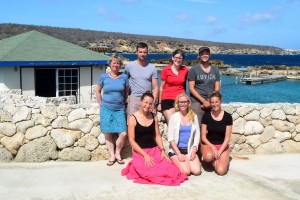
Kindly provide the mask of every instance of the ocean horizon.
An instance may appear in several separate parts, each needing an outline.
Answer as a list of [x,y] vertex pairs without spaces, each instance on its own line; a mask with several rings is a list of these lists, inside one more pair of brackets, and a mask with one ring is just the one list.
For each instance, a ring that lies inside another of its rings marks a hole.
[[[241,77],[237,76],[227,76],[221,75],[221,92],[223,96],[223,103],[243,102],[244,103],[300,103],[300,80],[287,80],[269,83],[254,85],[246,85],[241,83],[240,80]],[[253,55],[219,54],[212,54],[212,59],[219,59],[224,61],[224,63],[232,66],[237,68],[242,67],[252,66],[275,65],[295,66],[299,66],[300,71],[300,55]],[[172,54],[151,54],[151,52],[148,56],[148,60],[153,60],[170,58]],[[126,58],[130,60],[135,60],[137,56],[135,53],[122,53],[121,55]],[[186,54],[185,60],[193,60],[197,59],[197,54]],[[158,71],[158,80],[160,83],[160,71]]]

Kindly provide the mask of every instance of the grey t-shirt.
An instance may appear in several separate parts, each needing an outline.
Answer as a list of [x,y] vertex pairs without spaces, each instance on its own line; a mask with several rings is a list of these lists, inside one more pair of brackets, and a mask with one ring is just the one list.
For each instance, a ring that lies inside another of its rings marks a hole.
[[[209,73],[204,72],[200,66],[199,63],[189,70],[187,78],[190,80],[195,81],[195,88],[196,90],[203,98],[208,99],[209,97],[213,92],[215,88],[215,83],[218,81],[220,81],[220,76],[218,68],[214,66],[211,66],[211,69]],[[193,102],[197,101],[199,102],[198,98],[197,100],[191,93],[191,99]]]
[[129,95],[140,97],[144,93],[148,90],[151,91],[152,89],[152,78],[157,78],[157,71],[154,65],[149,63],[145,66],[144,67],[137,64],[136,61],[132,61],[125,66],[125,72],[128,76],[129,80]]

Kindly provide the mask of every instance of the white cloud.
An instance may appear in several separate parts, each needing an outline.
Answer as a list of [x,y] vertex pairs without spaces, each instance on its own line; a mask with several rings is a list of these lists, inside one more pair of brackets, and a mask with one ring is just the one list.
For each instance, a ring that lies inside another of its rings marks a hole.
[[205,19],[205,23],[208,24],[213,24],[217,22],[217,17],[213,16],[209,16]]
[[248,13],[248,14],[243,15],[240,19],[243,23],[248,24],[253,24],[266,21],[270,21],[274,19],[279,15],[279,11],[283,10],[282,9],[282,7],[277,6],[279,7],[274,7],[268,10],[262,12],[251,14]]
[[107,14],[108,12],[106,8],[102,6],[100,6],[97,11],[97,14],[103,16]]
[[188,20],[189,19],[189,15],[186,13],[182,13],[176,16],[175,17],[176,20],[181,21],[183,22]]

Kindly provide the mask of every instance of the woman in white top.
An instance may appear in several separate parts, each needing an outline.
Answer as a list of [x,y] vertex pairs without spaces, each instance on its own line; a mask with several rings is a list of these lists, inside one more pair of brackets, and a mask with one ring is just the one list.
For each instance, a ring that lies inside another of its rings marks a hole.
[[197,117],[190,107],[191,103],[190,98],[184,93],[177,95],[175,102],[175,113],[171,117],[168,126],[168,141],[170,142],[169,155],[170,159],[179,167],[182,172],[188,175],[192,174],[197,175],[201,175],[201,164],[199,158],[197,154],[200,138],[200,132],[199,125]]

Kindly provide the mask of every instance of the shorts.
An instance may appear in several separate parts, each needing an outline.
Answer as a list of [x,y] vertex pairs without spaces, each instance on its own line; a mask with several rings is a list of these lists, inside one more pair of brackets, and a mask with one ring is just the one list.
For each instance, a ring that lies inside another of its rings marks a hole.
[[[180,152],[180,153],[185,155],[188,154],[187,148],[178,148]],[[169,151],[168,156],[171,157],[175,155],[177,154],[175,153],[170,152]]]
[[127,118],[128,118],[137,111],[139,110],[140,106],[141,97],[133,96],[128,96],[127,114]]
[[102,133],[117,133],[126,132],[127,130],[127,126],[126,122],[125,111],[123,110],[112,110],[102,107],[100,107],[100,128]]
[[167,99],[163,100],[161,100],[161,107],[162,111],[168,110],[172,108],[174,108],[174,104],[175,100]]
[[[223,144],[218,144],[216,145],[215,143],[214,145],[218,151],[221,147],[222,145]],[[227,146],[224,150],[224,153],[225,151],[230,152],[230,149],[228,144]]]

